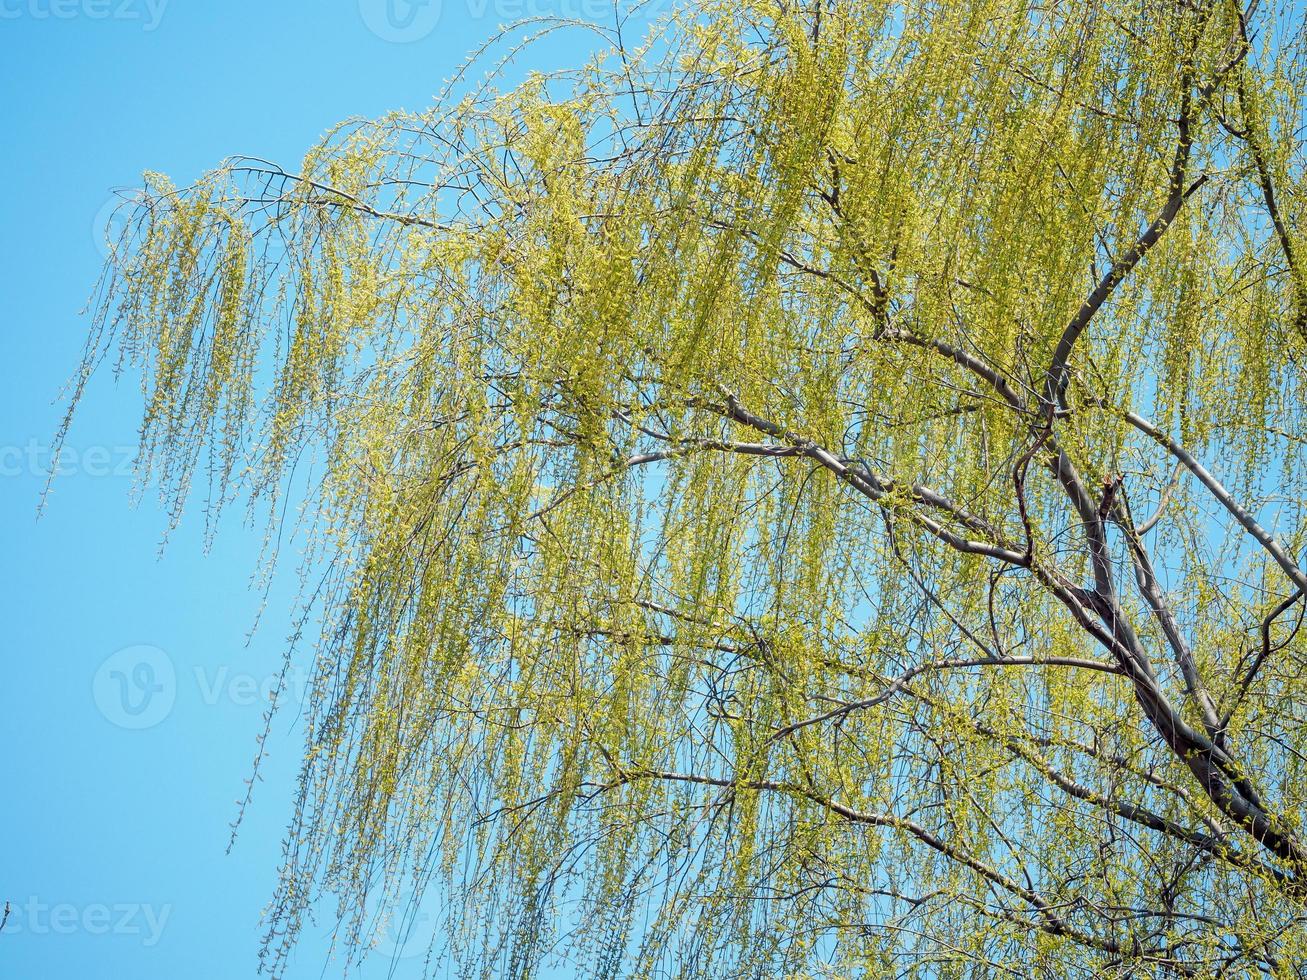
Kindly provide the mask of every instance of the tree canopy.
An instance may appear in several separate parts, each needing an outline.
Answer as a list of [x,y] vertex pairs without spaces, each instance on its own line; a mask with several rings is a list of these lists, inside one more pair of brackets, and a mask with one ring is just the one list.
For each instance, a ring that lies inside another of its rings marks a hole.
[[1304,611],[1307,247],[1302,129],[1307,66],[1302,8],[1257,0],[838,0],[706,0],[636,43],[613,26],[587,64],[498,91],[495,76],[422,112],[342,123],[294,169],[236,156],[185,189],[149,173],[100,285],[79,390],[104,361],[141,377],[143,476],[156,481],[175,518],[197,493],[210,516],[242,499],[301,531],[306,605],[319,623],[303,765],[263,959],[275,976],[314,909],[336,915],[343,954],[365,955],[381,909],[430,888],[450,909],[426,965],[450,958],[463,976],[531,977],[555,954],[593,977],[1307,977],[1307,753]]

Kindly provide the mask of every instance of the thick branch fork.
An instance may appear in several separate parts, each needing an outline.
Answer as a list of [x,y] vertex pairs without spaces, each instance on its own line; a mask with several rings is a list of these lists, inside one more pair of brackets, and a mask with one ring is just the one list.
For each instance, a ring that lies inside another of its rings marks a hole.
[[[766,455],[808,457],[881,507],[889,517],[902,516],[958,552],[989,557],[1011,566],[1026,568],[1070,611],[1077,622],[1110,653],[1134,687],[1136,698],[1147,718],[1177,758],[1184,762],[1216,807],[1294,871],[1279,880],[1289,894],[1307,894],[1307,848],[1268,812],[1244,768],[1229,754],[1220,737],[1221,723],[1175,623],[1162,601],[1150,563],[1137,538],[1132,546],[1144,597],[1154,592],[1150,606],[1177,655],[1191,693],[1199,705],[1209,732],[1196,731],[1164,694],[1144,648],[1119,602],[1107,544],[1107,518],[1116,511],[1110,505],[1105,512],[1091,499],[1067,453],[1050,436],[1051,470],[1082,518],[1088,539],[1090,562],[1095,574],[1095,590],[1087,591],[1069,583],[1062,574],[1030,560],[1030,546],[1020,550],[1007,544],[976,541],[958,534],[918,510],[895,505],[892,482],[861,466],[855,467],[813,441],[743,407],[732,393],[726,392],[725,404],[695,403],[779,441]],[[1205,483],[1258,542],[1301,577],[1302,573],[1275,542],[1191,456],[1167,439],[1168,449]],[[952,515],[967,526],[988,528],[988,524],[927,487],[913,486],[907,499]],[[1140,418],[1133,415],[1131,422],[1159,440],[1165,439]],[[848,709],[836,708],[829,717]]]

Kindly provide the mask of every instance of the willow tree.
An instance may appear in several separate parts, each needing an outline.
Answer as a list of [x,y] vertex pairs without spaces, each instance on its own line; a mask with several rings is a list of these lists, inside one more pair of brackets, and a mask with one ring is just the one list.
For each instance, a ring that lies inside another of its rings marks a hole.
[[441,895],[450,919],[430,940],[429,970],[449,956],[467,976],[531,976],[558,954],[581,976],[1292,977],[1307,975],[1304,569],[1307,419],[1299,360],[1307,353],[1307,206],[1301,129],[1307,53],[1300,7],[1219,0],[1099,0],[813,3],[716,0],[673,17],[634,50],[615,29],[579,70],[441,100],[431,111],[342,124],[292,169],[235,157],[184,190],[149,173],[101,284],[81,384],[105,360],[141,374],[143,467],[177,516],[199,479],[209,515],[234,499],[292,514],[306,544],[306,602],[322,625],[307,710],[307,744],[263,961],[276,975],[311,914],[326,908],[348,961],[364,955],[395,896]]

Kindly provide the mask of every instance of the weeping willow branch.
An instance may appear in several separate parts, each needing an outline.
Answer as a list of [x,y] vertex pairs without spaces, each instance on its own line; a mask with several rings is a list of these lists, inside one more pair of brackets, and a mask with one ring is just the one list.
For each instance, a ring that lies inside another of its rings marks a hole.
[[[172,525],[198,497],[210,535],[234,502],[267,519],[269,575],[282,552],[303,554],[304,620],[320,624],[306,699],[304,756],[263,951],[264,970],[280,976],[308,922],[325,914],[349,963],[365,958],[387,913],[437,902],[448,915],[424,942],[462,976],[538,976],[553,956],[579,976],[633,976],[1306,976],[1307,647],[1283,617],[1307,590],[1307,416],[1302,405],[1303,103],[1307,74],[1300,10],[1285,2],[814,3],[714,0],[672,13],[635,48],[622,5],[614,28],[549,21],[535,33],[580,29],[595,54],[574,71],[471,86],[468,73],[431,110],[342,123],[293,166],[234,156],[186,188],[147,173],[97,291],[68,419],[106,365],[141,384],[141,479],[159,488]],[[504,60],[530,40],[505,34]]]

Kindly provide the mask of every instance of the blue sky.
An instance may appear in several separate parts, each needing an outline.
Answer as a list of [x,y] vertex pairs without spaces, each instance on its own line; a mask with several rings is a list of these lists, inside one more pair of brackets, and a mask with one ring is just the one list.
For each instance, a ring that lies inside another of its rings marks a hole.
[[[233,853],[225,855],[230,823],[250,771],[269,684],[277,673],[292,619],[293,575],[275,580],[258,631],[246,642],[263,600],[253,583],[260,536],[227,518],[211,551],[204,552],[197,506],[160,554],[165,519],[149,490],[133,506],[131,460],[140,406],[135,382],[98,376],[72,428],[65,465],[40,521],[35,517],[61,412],[60,389],[74,370],[88,323],[79,315],[101,265],[100,232],[113,187],[135,187],[143,169],[161,170],[183,183],[238,151],[294,165],[325,128],[347,116],[423,107],[471,49],[503,22],[547,9],[602,17],[607,0],[437,0],[411,5],[405,0],[0,0],[0,119],[7,148],[0,153],[0,452],[0,606],[6,623],[1,694],[0,900],[12,905],[0,939],[0,976],[7,978],[235,978],[255,975],[260,910],[271,895],[300,744],[291,711],[273,725],[268,767]],[[547,68],[580,61],[589,39],[564,34],[519,67]],[[339,976],[319,936],[304,945],[289,977]],[[416,976],[421,957],[396,961],[395,977]],[[384,961],[361,975],[387,975]]]

